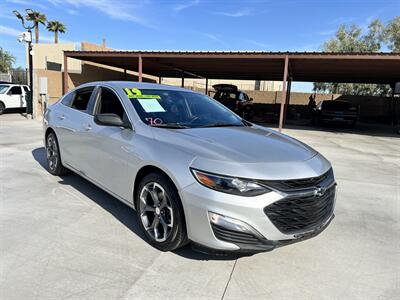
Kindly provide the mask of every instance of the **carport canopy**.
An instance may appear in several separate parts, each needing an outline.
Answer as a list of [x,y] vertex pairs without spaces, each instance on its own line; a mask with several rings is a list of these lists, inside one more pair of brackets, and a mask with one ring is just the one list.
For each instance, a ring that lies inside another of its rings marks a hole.
[[[143,73],[159,77],[190,78],[223,79],[283,81],[282,99],[286,99],[286,80],[304,82],[366,83],[387,84],[392,85],[400,80],[400,53],[331,53],[309,52],[233,52],[175,51],[64,51],[64,91],[68,90],[67,81],[67,57],[138,72],[140,82]],[[285,101],[281,101],[280,130],[283,125],[283,120]]]

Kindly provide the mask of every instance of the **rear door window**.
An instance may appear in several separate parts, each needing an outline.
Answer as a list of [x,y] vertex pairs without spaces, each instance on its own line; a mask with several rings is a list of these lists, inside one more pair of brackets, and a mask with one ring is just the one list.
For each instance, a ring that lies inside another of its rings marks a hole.
[[88,105],[92,94],[93,93],[94,87],[90,87],[88,88],[83,88],[76,91],[75,94],[74,98],[71,105],[71,108],[84,112],[87,112]]
[[71,107],[72,103],[74,99],[75,93],[73,92],[71,92],[67,94],[62,98],[61,103],[69,107]]

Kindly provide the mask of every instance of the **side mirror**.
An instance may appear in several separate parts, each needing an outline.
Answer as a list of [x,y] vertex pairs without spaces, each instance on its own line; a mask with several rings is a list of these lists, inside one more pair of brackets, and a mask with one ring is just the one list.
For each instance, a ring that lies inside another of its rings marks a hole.
[[253,101],[253,98],[250,98],[250,101]]
[[131,123],[125,122],[117,115],[112,113],[105,113],[103,114],[98,114],[94,116],[94,122],[99,125],[108,126],[122,127],[132,129]]

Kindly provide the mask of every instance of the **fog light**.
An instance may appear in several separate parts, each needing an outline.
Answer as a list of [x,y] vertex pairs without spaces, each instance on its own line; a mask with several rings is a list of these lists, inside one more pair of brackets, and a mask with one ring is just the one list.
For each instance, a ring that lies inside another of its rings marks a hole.
[[259,232],[250,225],[246,223],[239,220],[218,214],[212,212],[208,212],[209,219],[211,223],[216,225],[227,229],[230,230],[238,232],[244,232],[249,233],[256,236],[260,238],[264,238]]

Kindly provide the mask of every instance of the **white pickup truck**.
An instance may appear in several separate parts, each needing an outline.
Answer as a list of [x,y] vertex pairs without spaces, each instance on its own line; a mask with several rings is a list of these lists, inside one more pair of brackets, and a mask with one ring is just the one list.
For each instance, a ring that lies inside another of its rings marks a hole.
[[22,108],[26,107],[27,93],[30,91],[29,86],[25,85],[6,83],[0,83],[0,116],[4,111],[5,109],[14,108]]

